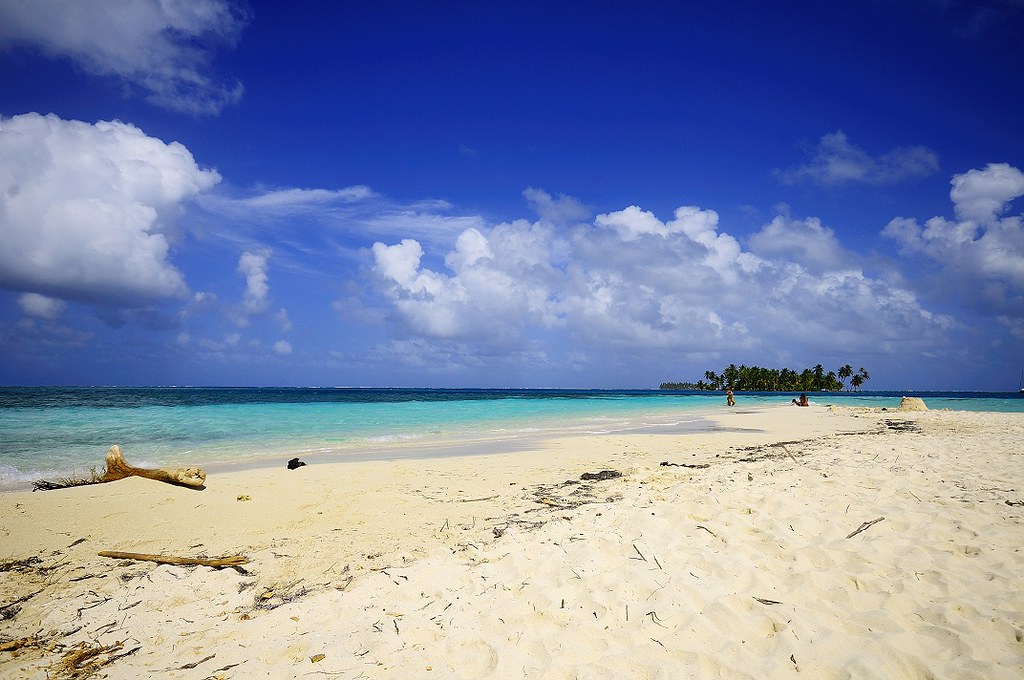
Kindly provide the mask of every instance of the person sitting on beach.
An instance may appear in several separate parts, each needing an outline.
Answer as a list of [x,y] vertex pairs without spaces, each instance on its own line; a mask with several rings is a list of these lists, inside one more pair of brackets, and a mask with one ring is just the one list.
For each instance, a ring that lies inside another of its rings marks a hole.
[[800,406],[805,407],[809,406],[809,402],[805,392],[800,395],[799,401],[795,398],[791,400],[792,404]]
[[727,387],[727,406],[734,406],[735,402],[732,389]]

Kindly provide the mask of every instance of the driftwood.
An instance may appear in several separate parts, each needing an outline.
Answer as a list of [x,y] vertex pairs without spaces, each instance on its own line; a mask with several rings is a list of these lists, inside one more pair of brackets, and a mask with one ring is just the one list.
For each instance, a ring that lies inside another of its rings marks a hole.
[[104,557],[129,560],[148,561],[160,564],[195,566],[207,566],[217,568],[229,567],[238,569],[243,565],[248,563],[249,559],[243,555],[239,555],[220,558],[195,558],[124,552],[112,551],[102,551],[97,554]]
[[115,481],[129,477],[136,476],[199,490],[205,489],[206,474],[202,469],[193,467],[184,468],[163,468],[151,469],[135,467],[127,463],[119,446],[115,444],[109,449],[105,459],[105,470],[101,475],[93,468],[88,478],[80,479],[73,477],[55,481],[39,480],[33,483],[33,491],[45,491]]
[[197,489],[205,488],[206,473],[198,468],[170,468],[146,469],[132,466],[127,463],[119,446],[115,444],[108,451],[105,462],[106,470],[100,481],[105,482],[114,481],[132,476],[136,476],[186,487]]

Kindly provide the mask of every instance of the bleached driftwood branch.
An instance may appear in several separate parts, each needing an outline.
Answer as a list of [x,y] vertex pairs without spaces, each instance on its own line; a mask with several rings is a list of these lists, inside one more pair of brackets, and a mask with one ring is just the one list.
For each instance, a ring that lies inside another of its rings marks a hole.
[[94,472],[86,479],[62,479],[55,482],[41,480],[34,483],[34,490],[51,490],[87,484],[92,484],[116,481],[127,477],[136,476],[194,489],[201,490],[205,488],[206,473],[201,469],[192,467],[147,469],[133,466],[126,462],[119,445],[114,444],[108,451],[105,460],[105,470],[102,475]]
[[131,476],[136,476],[177,485],[198,489],[204,488],[206,476],[205,472],[199,468],[192,467],[147,469],[132,466],[127,463],[119,446],[115,444],[108,451],[106,458],[106,471],[100,481],[105,482],[114,481]]
[[231,556],[220,558],[197,558],[113,551],[100,551],[98,556],[126,560],[148,561],[160,564],[192,566],[198,565],[219,568],[227,567],[238,568],[249,562],[248,558],[242,555]]

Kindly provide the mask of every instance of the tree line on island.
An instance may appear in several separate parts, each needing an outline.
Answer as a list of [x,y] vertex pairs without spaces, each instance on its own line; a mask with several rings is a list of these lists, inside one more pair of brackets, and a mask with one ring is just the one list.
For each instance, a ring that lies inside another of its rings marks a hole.
[[710,370],[705,372],[704,379],[696,382],[665,382],[660,385],[660,389],[667,390],[718,391],[725,389],[731,389],[735,391],[778,391],[793,392],[859,390],[870,377],[868,371],[862,367],[855,371],[849,363],[833,371],[828,371],[820,364],[802,371],[795,371],[788,368],[777,369],[731,364],[719,373]]

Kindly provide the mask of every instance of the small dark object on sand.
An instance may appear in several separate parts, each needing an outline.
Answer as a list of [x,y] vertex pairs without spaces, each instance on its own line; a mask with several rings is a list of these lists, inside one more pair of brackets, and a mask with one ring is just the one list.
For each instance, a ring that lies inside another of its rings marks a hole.
[[612,470],[604,470],[596,473],[583,473],[580,478],[582,480],[600,481],[617,478],[622,476],[622,473]]
[[289,470],[293,470],[306,465],[306,462],[300,461],[298,457],[288,460],[287,466]]

